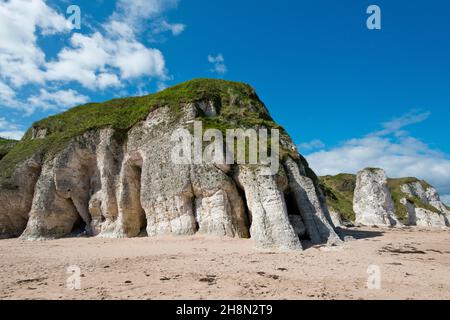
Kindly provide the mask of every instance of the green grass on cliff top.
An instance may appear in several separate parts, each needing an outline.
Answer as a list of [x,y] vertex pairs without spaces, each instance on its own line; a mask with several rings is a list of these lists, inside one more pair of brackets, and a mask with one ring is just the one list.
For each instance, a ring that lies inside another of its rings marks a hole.
[[48,156],[62,150],[74,138],[89,130],[111,127],[117,131],[121,139],[126,138],[127,131],[137,123],[145,119],[149,112],[160,107],[168,106],[176,114],[180,114],[180,104],[207,100],[216,102],[222,106],[223,112],[217,117],[208,119],[208,126],[221,126],[225,127],[231,123],[246,127],[251,127],[255,125],[263,125],[267,127],[273,127],[277,126],[270,117],[265,106],[260,100],[251,86],[243,83],[212,79],[195,79],[172,87],[160,92],[145,96],[116,99],[100,103],[91,103],[73,108],[60,114],[46,118],[33,124],[32,127],[36,129],[47,129],[47,136],[43,139],[31,139],[31,129],[28,130],[21,142],[14,146],[0,162],[0,183],[9,180],[16,165],[38,153]]

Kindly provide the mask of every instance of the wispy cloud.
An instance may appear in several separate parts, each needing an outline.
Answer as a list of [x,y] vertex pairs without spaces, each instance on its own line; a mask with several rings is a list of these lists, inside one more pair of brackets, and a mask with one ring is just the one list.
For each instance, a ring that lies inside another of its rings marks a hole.
[[225,60],[222,54],[221,53],[216,56],[210,55],[208,55],[208,62],[213,66],[211,70],[211,72],[213,72],[222,75],[226,73],[227,71],[227,67],[225,64]]
[[137,32],[141,32],[145,29],[147,20],[154,19],[162,15],[165,11],[176,8],[180,1],[178,0],[135,0],[131,1],[127,0],[118,0],[117,2],[116,9],[111,18],[116,21],[121,21],[131,26]]
[[310,140],[312,141],[302,143],[298,146],[300,151],[310,151],[324,148],[325,146],[325,145],[321,140],[315,139],[314,140]]
[[383,136],[395,133],[396,135],[405,133],[401,129],[410,125],[422,122],[428,119],[431,114],[429,111],[425,112],[421,112],[417,110],[411,110],[410,112],[392,120],[382,124],[383,129],[379,131],[373,133],[372,135],[377,136]]
[[360,138],[356,138],[345,141],[337,147],[308,154],[306,156],[312,167],[319,175],[334,175],[340,173],[355,173],[365,167],[380,167],[385,169],[390,177],[407,177],[412,176],[424,179],[436,187],[447,201],[450,199],[450,156],[432,148],[422,141],[412,136],[404,130],[405,127],[425,121],[430,116],[429,112],[420,113],[416,111],[412,111],[402,116],[382,124],[382,129]]
[[41,89],[39,95],[32,96],[28,98],[28,102],[36,108],[40,108],[44,110],[60,110],[77,105],[85,103],[89,101],[88,97],[80,94],[74,90],[71,89],[67,90],[62,90],[51,92],[49,92],[45,89]]
[[176,23],[171,23],[169,22],[165,19],[160,19],[154,22],[152,26],[152,31],[154,34],[158,34],[163,33],[169,31],[173,34],[171,35],[177,36],[181,34],[186,28],[186,24]]

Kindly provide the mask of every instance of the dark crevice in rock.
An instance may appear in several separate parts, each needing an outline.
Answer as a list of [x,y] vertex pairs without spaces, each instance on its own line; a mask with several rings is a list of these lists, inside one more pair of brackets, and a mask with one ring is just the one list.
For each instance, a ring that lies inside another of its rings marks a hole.
[[245,219],[245,223],[249,236],[252,223],[252,216],[247,202],[247,198],[245,192],[245,191],[239,184],[235,183],[238,193],[243,202],[244,206],[244,211],[245,209],[244,215]]
[[139,196],[137,197],[138,203],[138,213],[139,217],[140,229],[139,236],[147,236],[147,218],[145,212],[145,211],[142,206],[141,199],[142,177],[142,164],[141,166],[137,165],[132,165],[132,169],[137,178],[138,184],[137,188],[137,192]]
[[83,219],[78,210],[76,206],[71,198],[70,197],[67,201],[74,209],[77,213],[78,215],[75,221],[74,222],[69,234],[70,235],[79,235],[88,232],[88,225],[84,219]]
[[[195,223],[194,227],[195,229],[195,233],[197,233],[198,232],[200,227],[198,214],[197,213],[197,204],[198,198],[194,195],[193,194],[191,202],[192,204],[192,213],[194,217],[194,223]],[[193,190],[193,187],[191,187],[192,188]],[[190,185],[192,186],[192,184]]]
[[86,231],[86,226],[87,226],[83,219],[82,219],[80,215],[77,220],[75,222],[70,233],[73,234],[80,234]]
[[136,178],[137,183],[136,190],[136,194],[137,192],[136,198],[138,209],[136,214],[138,215],[139,227],[140,232],[141,234],[144,230],[146,234],[147,220],[146,215],[141,203],[141,198],[142,176],[142,159],[141,159],[136,163],[131,165],[131,169],[133,173]]
[[290,190],[286,190],[288,191],[284,193],[285,200],[289,216],[290,215],[294,215],[301,216],[301,213],[299,209],[296,201],[295,196]]
[[[295,231],[298,235],[300,240],[312,240],[308,234],[304,228],[304,224],[302,220],[302,215],[297,203],[294,193],[292,193],[290,189],[287,189],[284,195],[286,205],[288,214],[290,218],[290,222]],[[299,228],[303,229],[302,230],[299,235]],[[293,218],[296,218],[294,223]]]

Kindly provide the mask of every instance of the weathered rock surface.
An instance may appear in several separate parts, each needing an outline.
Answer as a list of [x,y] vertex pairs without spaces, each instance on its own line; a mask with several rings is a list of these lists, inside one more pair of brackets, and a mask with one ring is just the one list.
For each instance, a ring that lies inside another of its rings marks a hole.
[[402,198],[401,202],[406,208],[408,215],[409,225],[415,226],[426,227],[446,227],[448,224],[445,214],[440,214],[436,212],[415,206],[412,202],[408,201],[406,198]]
[[319,243],[326,242],[331,245],[335,245],[341,243],[341,241],[337,234],[335,233],[333,225],[324,201],[320,197],[319,190],[312,180],[304,174],[306,171],[302,164],[297,162],[292,159],[288,158],[284,164],[289,182],[289,186],[294,196],[303,221],[310,239],[315,243]]
[[368,226],[391,226],[400,225],[395,215],[394,203],[391,196],[388,186],[386,173],[381,169],[375,169],[369,168],[358,172],[354,197],[353,207],[356,217],[355,223]]
[[[78,232],[100,237],[128,237],[166,235],[191,235],[199,233],[221,236],[246,238],[251,237],[259,247],[300,250],[302,246],[299,237],[308,237],[315,243],[340,244],[340,240],[335,232],[329,213],[317,187],[312,179],[306,176],[307,164],[301,162],[298,153],[292,152],[282,160],[279,173],[275,175],[261,175],[262,166],[242,165],[217,166],[212,164],[176,164],[171,161],[171,153],[173,148],[172,135],[176,129],[188,129],[195,119],[216,118],[221,116],[221,107],[234,108],[238,114],[244,112],[254,112],[259,101],[255,93],[239,98],[227,97],[211,100],[196,97],[191,101],[179,103],[176,112],[163,104],[150,111],[145,119],[138,122],[126,131],[126,139],[117,138],[121,133],[108,126],[87,131],[71,140],[66,146],[51,156],[44,154],[36,155],[17,165],[10,181],[10,189],[3,183],[0,188],[0,236],[4,238],[20,236],[24,239],[48,239],[62,237]],[[52,130],[45,128],[33,129],[28,139],[52,139]],[[295,209],[288,207],[286,203],[287,193],[293,199]],[[262,119],[270,119],[265,106],[260,110]],[[282,145],[294,145],[287,136],[282,136]]]
[[344,222],[341,213],[331,208],[329,208],[329,211],[331,219],[335,227],[340,227],[344,225]]
[[17,167],[13,176],[15,183],[14,185],[4,185],[0,190],[0,239],[7,238],[18,237],[25,229],[28,220],[29,214],[32,204],[35,186],[40,174],[40,170],[39,159],[31,158]]
[[[437,193],[436,189],[430,186],[425,186],[419,181],[404,184],[401,186],[401,190],[405,195],[406,197],[401,199],[401,202],[405,207],[407,211],[409,224],[422,227],[443,227],[450,226],[448,218],[449,217],[449,213],[445,205],[440,200],[439,194]],[[414,202],[410,200],[411,197],[419,199],[422,204],[429,209],[416,206]]]

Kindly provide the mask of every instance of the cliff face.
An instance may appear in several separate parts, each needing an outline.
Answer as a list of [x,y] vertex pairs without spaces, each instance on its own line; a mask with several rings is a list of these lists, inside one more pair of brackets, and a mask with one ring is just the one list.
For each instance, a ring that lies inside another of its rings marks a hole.
[[[392,226],[404,224],[413,226],[430,227],[443,227],[450,226],[449,221],[450,213],[447,207],[440,200],[438,192],[429,184],[416,178],[409,178],[387,179],[384,171],[380,169],[373,169],[369,168],[361,171],[357,175],[345,174],[321,177],[321,186],[327,196],[326,201],[332,213],[340,219],[354,222],[358,224],[372,226],[370,225]],[[353,208],[348,207],[350,202]]]
[[290,138],[282,130],[281,139],[281,165],[276,175],[260,175],[265,166],[257,165],[235,164],[220,166],[212,164],[175,164],[171,159],[173,132],[179,129],[191,130],[193,121],[200,120],[207,127],[223,130],[227,128],[280,128],[274,122],[252,88],[244,84],[215,80],[199,79],[182,84],[151,96],[116,100],[105,103],[82,106],[34,124],[23,140],[0,161],[1,176],[0,199],[0,238],[21,236],[24,240],[62,237],[81,231],[88,235],[103,237],[129,237],[163,235],[191,235],[197,233],[234,237],[253,238],[259,247],[274,247],[282,249],[301,249],[300,237],[309,238],[315,243],[337,244],[341,242],[335,232],[315,176],[304,159],[298,154]]

